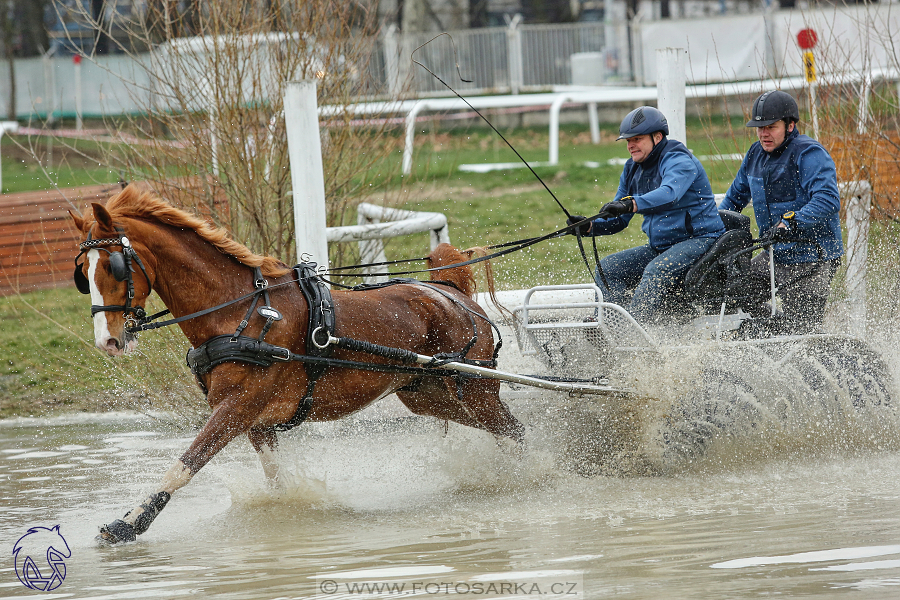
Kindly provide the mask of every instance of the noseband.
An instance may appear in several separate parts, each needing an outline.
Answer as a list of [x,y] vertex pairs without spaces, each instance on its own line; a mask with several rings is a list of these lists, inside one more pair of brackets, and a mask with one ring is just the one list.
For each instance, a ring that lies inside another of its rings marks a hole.
[[[90,231],[87,240],[79,244],[80,251],[75,260],[74,281],[77,289],[84,294],[90,294],[90,283],[83,272],[83,263],[78,262],[79,258],[85,253],[93,249],[99,249],[105,251],[109,256],[111,274],[116,281],[125,282],[127,290],[124,305],[91,305],[91,312],[92,317],[99,312],[117,312],[121,311],[126,319],[126,328],[135,326],[141,320],[145,318],[146,314],[145,309],[131,305],[135,295],[132,273],[134,269],[132,263],[137,263],[147,281],[148,289],[153,289],[149,277],[141,260],[131,245],[129,239],[117,228],[119,232],[117,237],[94,240]],[[111,246],[120,246],[122,251],[112,251],[107,248]]]

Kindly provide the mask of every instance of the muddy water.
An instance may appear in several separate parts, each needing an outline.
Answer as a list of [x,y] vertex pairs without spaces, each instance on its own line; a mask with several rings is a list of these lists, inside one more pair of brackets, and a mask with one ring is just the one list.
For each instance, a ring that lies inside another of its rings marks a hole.
[[[0,423],[0,557],[0,597],[121,599],[189,596],[236,599],[313,598],[746,598],[759,596],[843,598],[896,598],[900,593],[900,455],[891,451],[829,452],[755,458],[723,468],[712,462],[664,476],[585,476],[561,467],[560,435],[546,435],[560,424],[551,407],[531,406],[529,420],[544,414],[543,425],[529,431],[530,449],[522,456],[476,431],[423,419],[348,420],[333,424],[307,425],[283,438],[281,487],[267,486],[253,451],[244,439],[235,442],[176,495],[145,536],[120,547],[99,547],[93,539],[99,525],[119,517],[148,491],[189,442],[192,434],[159,420],[119,415],[36,421],[22,420]],[[11,549],[29,528],[58,526],[70,548],[64,583],[46,595],[25,588],[16,575]],[[381,594],[364,593],[366,585],[394,586]]]

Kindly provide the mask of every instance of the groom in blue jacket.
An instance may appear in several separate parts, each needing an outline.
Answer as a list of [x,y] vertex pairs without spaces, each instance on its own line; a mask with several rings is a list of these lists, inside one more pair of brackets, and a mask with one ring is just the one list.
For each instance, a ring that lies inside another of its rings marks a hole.
[[631,158],[626,162],[614,200],[604,205],[595,220],[589,221],[578,215],[568,218],[568,226],[585,221],[571,231],[590,236],[614,234],[626,228],[636,213],[643,215],[642,229],[648,238],[648,244],[612,254],[602,259],[595,279],[606,300],[624,306],[636,319],[645,323],[659,322],[664,319],[683,294],[682,284],[686,273],[726,230],[718,213],[709,181],[702,165],[681,142],[668,139],[669,129],[665,116],[656,108],[644,106],[630,112],[621,123],[619,140],[625,139]]
[[[782,91],[768,91],[754,101],[751,119],[745,126],[756,128],[758,139],[750,148],[720,208],[741,212],[751,200],[761,238],[770,235],[774,240],[774,272],[785,320],[784,333],[808,333],[820,329],[832,280],[844,254],[839,216],[840,202],[834,161],[822,145],[798,131],[799,109],[794,97]],[[768,279],[769,252],[761,252],[751,262],[751,270]]]

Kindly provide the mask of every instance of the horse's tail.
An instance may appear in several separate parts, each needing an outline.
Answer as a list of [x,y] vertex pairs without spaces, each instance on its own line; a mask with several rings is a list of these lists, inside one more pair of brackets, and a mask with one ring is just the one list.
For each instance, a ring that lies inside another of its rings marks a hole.
[[[462,251],[447,243],[442,243],[436,247],[428,257],[429,268],[439,267],[464,262],[475,257],[481,257],[488,254],[488,250],[483,247],[473,247]],[[470,264],[454,268],[429,272],[431,279],[449,281],[469,297],[474,298],[477,290],[476,281]],[[500,304],[495,295],[496,291],[495,282],[492,266],[488,259],[480,263],[484,268],[487,292],[491,302],[501,313],[511,316],[508,310]]]

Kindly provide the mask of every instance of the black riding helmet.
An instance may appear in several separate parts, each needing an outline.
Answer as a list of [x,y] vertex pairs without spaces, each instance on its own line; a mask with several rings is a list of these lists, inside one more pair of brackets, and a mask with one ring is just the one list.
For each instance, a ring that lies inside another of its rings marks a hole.
[[648,106],[642,106],[628,113],[623,120],[620,126],[620,135],[617,140],[625,139],[641,135],[646,135],[661,131],[666,137],[669,133],[669,130],[666,118],[658,109]]
[[799,121],[799,109],[796,100],[789,94],[779,90],[765,92],[755,100],[752,111],[751,120],[747,122],[746,127],[765,127],[781,120],[787,120],[795,122]]

